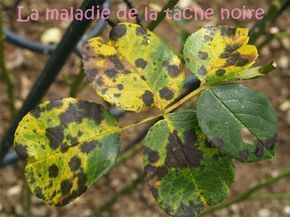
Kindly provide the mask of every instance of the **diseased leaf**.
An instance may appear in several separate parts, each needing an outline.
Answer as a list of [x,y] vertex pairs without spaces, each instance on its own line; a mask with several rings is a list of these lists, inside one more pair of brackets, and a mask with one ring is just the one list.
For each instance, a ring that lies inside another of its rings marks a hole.
[[271,104],[268,98],[256,91],[250,89],[238,84],[228,84],[208,89],[203,92],[200,97],[197,104],[197,114],[200,126],[203,132],[206,134],[212,145],[216,147],[223,153],[244,162],[252,162],[272,158],[275,153],[275,148],[274,146],[277,141],[277,121],[274,109]]
[[81,101],[71,98],[49,101],[43,103],[37,107],[23,118],[16,131],[14,145],[19,157],[26,161],[25,174],[27,181],[32,192],[47,203],[51,205],[60,206],[64,205],[82,194],[95,181],[103,175],[114,165],[119,149],[119,136],[118,132],[119,128],[116,121],[112,115],[98,104],[85,101]]
[[219,27],[205,27],[192,34],[186,41],[184,49],[184,55],[186,64],[193,74],[199,78],[202,83],[206,83],[209,85],[240,79],[240,75],[252,65],[257,57],[258,56],[256,46],[247,44],[249,40],[248,33],[248,29],[244,28],[236,28],[224,26]]
[[109,42],[104,43],[100,37],[90,39],[84,48],[83,55],[83,61],[86,74],[89,81],[99,95],[109,102],[125,110],[138,112],[146,110],[155,106],[162,110],[179,96],[182,90],[185,77],[185,73],[181,66],[181,61],[171,48],[154,33],[138,25],[127,23],[120,23],[111,30]]
[[163,210],[172,216],[183,217],[193,217],[203,210],[206,206],[213,205],[223,200],[226,196],[230,186],[234,180],[234,169],[230,158],[222,157],[219,153],[217,149],[211,147],[207,142],[206,138],[201,132],[198,126],[195,112],[191,111],[184,111],[182,112],[169,114],[165,119],[155,124],[149,131],[145,139],[144,162],[146,178],[153,195]]

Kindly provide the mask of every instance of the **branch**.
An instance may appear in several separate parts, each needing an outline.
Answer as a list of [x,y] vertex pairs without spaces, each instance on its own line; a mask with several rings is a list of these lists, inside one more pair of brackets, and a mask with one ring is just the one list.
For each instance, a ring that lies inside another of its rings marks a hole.
[[261,49],[273,40],[275,39],[279,40],[281,39],[290,37],[290,31],[284,31],[286,32],[281,32],[274,34],[270,34],[266,37],[264,41],[262,41],[257,47],[259,51]]
[[180,0],[169,0],[167,3],[162,9],[159,13],[156,21],[154,21],[150,22],[147,26],[147,29],[151,30],[151,31],[155,29],[162,21],[165,17],[166,15],[165,10],[170,9],[170,10],[174,8],[179,1]]
[[290,2],[289,0],[273,0],[273,1],[269,8],[267,13],[261,21],[256,22],[250,32],[250,42],[251,44],[255,44],[255,43],[260,36],[265,33],[267,25],[275,21],[278,17],[287,7]]

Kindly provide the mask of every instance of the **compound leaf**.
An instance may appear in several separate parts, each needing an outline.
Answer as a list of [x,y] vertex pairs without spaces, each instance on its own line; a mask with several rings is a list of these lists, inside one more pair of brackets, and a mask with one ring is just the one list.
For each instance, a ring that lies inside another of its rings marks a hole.
[[138,25],[127,23],[120,23],[111,30],[109,42],[104,43],[100,37],[90,39],[83,49],[83,61],[86,74],[89,81],[99,95],[110,103],[118,106],[125,110],[138,112],[146,110],[155,106],[162,110],[169,104],[176,99],[182,90],[185,76],[180,60],[170,47],[154,33]]
[[144,153],[144,167],[146,178],[153,195],[163,210],[172,216],[183,217],[194,217],[208,205],[213,205],[223,200],[226,196],[230,186],[234,180],[234,169],[230,158],[221,156],[217,149],[211,147],[207,142],[206,138],[201,132],[199,128],[195,112],[191,111],[184,111],[182,112],[169,114],[164,120],[157,122],[149,131],[144,142],[145,146]]
[[19,157],[26,161],[25,174],[27,181],[32,192],[47,203],[51,205],[60,206],[64,205],[82,194],[95,181],[109,170],[114,165],[119,149],[119,136],[118,132],[119,128],[113,116],[98,104],[85,101],[81,101],[71,98],[67,98],[60,100],[47,101],[41,104],[23,118],[16,131],[14,145]]
[[248,33],[248,29],[244,28],[236,28],[224,26],[220,27],[208,27],[202,28],[190,36],[185,43],[184,54],[186,64],[193,74],[199,78],[202,82],[211,85],[223,82],[226,82],[241,79],[240,75],[252,65],[257,57],[258,56],[256,46],[247,44],[249,40]]
[[208,89],[203,92],[200,97],[197,104],[197,114],[200,126],[203,132],[206,134],[212,145],[216,147],[223,153],[244,162],[252,162],[272,158],[275,153],[275,145],[277,138],[277,121],[275,112],[269,99],[260,93],[238,84],[228,84]]

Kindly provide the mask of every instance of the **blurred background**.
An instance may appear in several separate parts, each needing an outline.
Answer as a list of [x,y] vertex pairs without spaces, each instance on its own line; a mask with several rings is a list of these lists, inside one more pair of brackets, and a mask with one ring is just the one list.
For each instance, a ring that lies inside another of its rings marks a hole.
[[[170,2],[181,8],[193,7],[198,8],[212,8],[217,11],[221,8],[247,8],[254,9],[263,8],[266,14],[263,20],[221,20],[217,12],[211,21],[181,20],[172,20],[164,19],[154,30],[178,52],[182,52],[182,46],[187,36],[204,26],[213,25],[228,25],[252,28],[251,41],[259,48],[259,57],[257,64],[265,64],[275,60],[278,66],[276,70],[266,77],[245,82],[245,85],[264,92],[271,100],[276,109],[279,122],[279,142],[277,146],[277,153],[275,159],[253,164],[242,164],[235,161],[237,176],[229,196],[229,200],[248,191],[249,188],[264,179],[268,179],[290,170],[290,62],[290,1],[284,0],[243,0],[237,1],[211,0],[182,0]],[[167,216],[157,206],[142,176],[142,141],[139,137],[144,131],[145,126],[127,131],[122,137],[122,148],[125,152],[119,164],[90,188],[85,194],[65,207],[59,208],[53,208],[46,205],[34,196],[30,194],[23,177],[24,166],[23,162],[18,161],[12,149],[2,151],[1,155],[6,151],[0,172],[0,217],[21,216],[65,216],[76,217],[97,216],[120,217],[156,217]],[[61,1],[45,0],[0,0],[2,37],[0,47],[0,139],[5,134],[17,112],[21,108],[39,75],[43,73],[52,52],[60,41],[68,28],[71,21],[48,21],[44,20],[46,8],[77,8],[82,4],[81,0],[65,0]],[[259,189],[258,194],[263,196],[252,197],[240,202],[212,212],[207,216],[236,217],[285,217],[290,216],[290,176],[289,172],[278,181]],[[79,43],[75,53],[59,53],[57,58],[67,55],[68,59],[65,64],[53,62],[61,66],[46,71],[47,75],[59,72],[52,84],[41,84],[45,93],[44,98],[37,96],[38,100],[52,99],[71,96],[104,104],[85,80],[83,75],[80,54],[82,43]],[[91,36],[98,35],[107,40],[111,26],[120,21],[115,17],[115,12],[121,8],[128,7],[136,7],[139,13],[137,22],[145,26],[149,23],[144,21],[144,7],[161,10],[167,1],[114,0],[106,2],[105,7],[110,7],[112,14],[109,21],[96,20],[90,26],[82,42]],[[22,16],[28,15],[34,7],[40,12],[40,20],[23,23],[16,22],[18,5],[23,6]],[[122,124],[140,119],[149,113],[136,114],[128,113],[124,114],[117,109],[111,108],[115,115],[119,116]],[[194,88],[197,83],[190,78],[187,88]]]

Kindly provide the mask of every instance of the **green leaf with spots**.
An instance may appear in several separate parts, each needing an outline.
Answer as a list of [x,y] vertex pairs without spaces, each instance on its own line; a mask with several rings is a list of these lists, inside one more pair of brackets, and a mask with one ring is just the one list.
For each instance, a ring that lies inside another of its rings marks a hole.
[[120,23],[111,30],[109,42],[105,42],[99,37],[90,39],[84,47],[83,54],[83,61],[86,74],[89,81],[99,95],[108,102],[117,106],[125,110],[139,112],[146,110],[153,107],[157,107],[162,110],[179,96],[183,88],[183,84],[185,79],[185,73],[181,65],[181,61],[169,46],[154,33],[138,25],[127,23]]
[[146,178],[153,195],[163,210],[167,212],[170,216],[185,217],[194,217],[207,206],[214,205],[221,201],[227,196],[230,186],[234,180],[234,169],[230,158],[221,156],[217,149],[211,147],[207,142],[205,135],[200,132],[195,112],[191,111],[184,111],[182,112],[169,114],[165,119],[155,124],[149,131],[144,142],[145,146],[144,151],[144,162]]
[[82,194],[94,182],[107,172],[115,163],[119,150],[119,128],[115,119],[109,112],[99,105],[91,102],[77,100],[72,98],[66,98],[61,100],[48,101],[41,104],[23,118],[16,131],[14,145],[19,157],[26,161],[25,171],[25,175],[30,188],[33,193],[50,205],[59,206],[65,205]]
[[273,108],[269,99],[260,93],[238,84],[228,84],[208,89],[201,94],[197,104],[197,114],[200,126],[202,130],[207,136],[212,145],[218,148],[223,153],[244,162],[253,162],[272,158],[275,153],[275,148],[274,146],[277,141],[277,121],[274,109]]
[[186,64],[193,74],[199,78],[203,84],[213,85],[215,84],[242,79],[241,75],[251,66],[253,65],[255,60],[258,56],[256,46],[247,44],[249,40],[248,33],[248,29],[244,28],[238,28],[223,26],[219,27],[205,27],[192,34],[187,40],[184,47],[184,56]]

